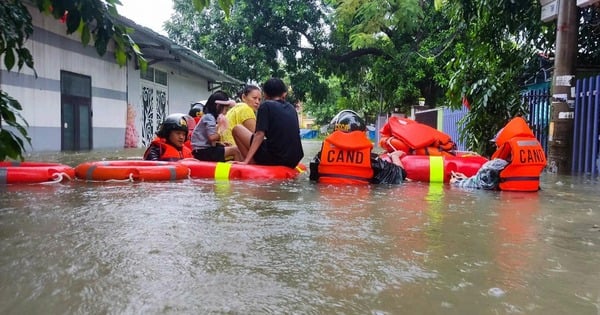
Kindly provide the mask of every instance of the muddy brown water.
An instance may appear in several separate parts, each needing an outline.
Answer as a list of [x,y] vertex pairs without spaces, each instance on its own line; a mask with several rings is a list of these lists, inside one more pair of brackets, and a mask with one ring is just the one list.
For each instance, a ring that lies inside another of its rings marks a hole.
[[[158,183],[107,183],[75,182],[47,185],[11,185],[0,188],[0,314],[559,314],[600,314],[600,183],[585,178],[543,174],[542,191],[535,193],[519,193],[459,190],[442,184],[406,183],[400,186],[332,186],[311,184],[306,173],[295,180],[269,182],[194,180]],[[140,149],[86,153],[52,153],[29,155],[28,160],[59,161],[73,166],[83,161],[141,156]],[[305,142],[305,163],[319,148],[319,142]]]

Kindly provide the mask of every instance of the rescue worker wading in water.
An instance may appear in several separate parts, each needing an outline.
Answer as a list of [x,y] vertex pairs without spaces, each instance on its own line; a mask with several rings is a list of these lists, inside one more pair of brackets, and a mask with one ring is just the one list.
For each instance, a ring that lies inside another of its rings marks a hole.
[[175,161],[187,158],[193,158],[191,150],[187,147],[183,145],[188,136],[188,129],[186,115],[178,113],[167,116],[159,128],[157,136],[146,150],[144,154],[144,160],[165,161]]
[[486,162],[476,174],[469,178],[460,173],[453,173],[450,182],[453,186],[468,188],[509,191],[529,191],[534,192],[539,190],[540,175],[546,165],[546,158],[544,150],[525,120],[521,117],[515,117],[504,126],[491,141],[496,143],[497,149],[492,156],[490,161]]
[[371,152],[373,145],[367,137],[365,122],[352,110],[343,110],[332,119],[330,125],[333,129],[333,133],[324,140],[321,150],[312,160],[310,164],[310,179],[323,183],[346,184],[399,184],[405,179],[406,173],[400,161],[400,157],[405,154],[402,150],[389,154],[392,162],[388,162]]

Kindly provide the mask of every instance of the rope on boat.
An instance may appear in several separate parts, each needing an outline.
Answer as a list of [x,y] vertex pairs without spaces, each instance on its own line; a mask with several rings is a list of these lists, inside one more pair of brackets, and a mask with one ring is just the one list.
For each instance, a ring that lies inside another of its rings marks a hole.
[[59,183],[66,179],[67,179],[70,181],[73,179],[66,173],[62,172],[52,173],[52,180],[50,181],[40,183],[43,184],[52,184]]
[[129,174],[127,179],[110,179],[102,181],[103,182],[134,182],[134,174],[133,172],[129,173]]

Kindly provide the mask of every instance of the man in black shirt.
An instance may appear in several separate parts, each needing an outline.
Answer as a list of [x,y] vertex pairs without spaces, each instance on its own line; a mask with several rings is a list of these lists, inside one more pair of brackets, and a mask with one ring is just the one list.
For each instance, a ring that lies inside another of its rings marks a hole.
[[296,167],[304,155],[300,137],[298,118],[295,107],[285,100],[287,93],[287,88],[284,82],[278,78],[272,78],[263,83],[263,91],[266,99],[260,105],[257,112],[256,131],[254,135],[242,125],[236,125],[232,131],[237,147],[245,158],[240,164],[282,165],[292,168]]

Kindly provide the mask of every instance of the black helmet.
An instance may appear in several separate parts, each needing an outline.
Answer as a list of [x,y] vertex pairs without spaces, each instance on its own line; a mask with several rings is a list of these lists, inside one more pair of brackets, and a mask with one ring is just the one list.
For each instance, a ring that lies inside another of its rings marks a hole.
[[344,132],[361,131],[366,131],[366,125],[362,118],[355,112],[351,110],[343,110],[336,115],[332,120],[329,127],[333,131],[339,130]]
[[178,130],[188,132],[188,127],[186,117],[187,115],[180,113],[176,113],[167,116],[161,124],[157,133],[157,136],[161,138],[168,138],[170,132],[174,130]]
[[193,117],[202,116],[203,112],[204,104],[200,102],[195,102],[197,103],[193,103],[190,110],[189,111],[189,116]]

